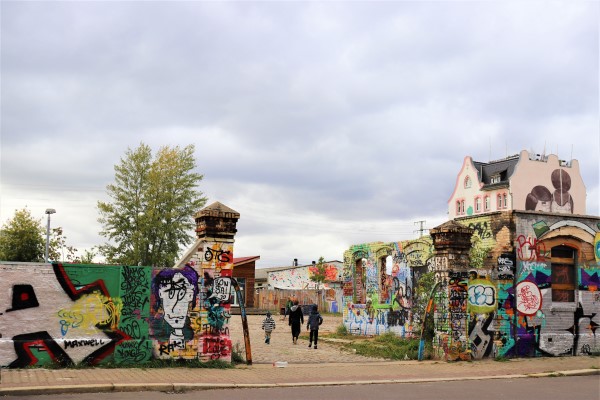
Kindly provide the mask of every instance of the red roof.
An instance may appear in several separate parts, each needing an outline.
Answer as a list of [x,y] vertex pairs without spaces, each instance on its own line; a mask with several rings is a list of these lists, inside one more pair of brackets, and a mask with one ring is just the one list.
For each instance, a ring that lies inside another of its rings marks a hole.
[[243,257],[235,258],[234,256],[233,262],[234,266],[243,264],[260,259],[260,256],[251,256],[249,257]]

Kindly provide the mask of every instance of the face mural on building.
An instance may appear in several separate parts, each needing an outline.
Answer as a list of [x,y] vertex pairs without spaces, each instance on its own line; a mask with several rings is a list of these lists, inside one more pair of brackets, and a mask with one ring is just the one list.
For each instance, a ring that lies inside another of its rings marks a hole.
[[525,206],[525,210],[560,213],[573,213],[574,204],[573,199],[569,192],[571,185],[571,177],[564,169],[555,169],[551,175],[551,181],[554,188],[553,192],[544,186],[540,185],[535,186],[527,196]]
[[156,300],[155,309],[162,309],[162,313],[163,329],[155,331],[163,340],[167,340],[166,333],[168,332],[168,342],[176,348],[185,348],[185,342],[191,338],[188,315],[191,309],[195,304],[198,291],[198,274],[193,268],[187,266],[180,270],[172,269],[161,270],[155,277],[153,284],[153,292]]

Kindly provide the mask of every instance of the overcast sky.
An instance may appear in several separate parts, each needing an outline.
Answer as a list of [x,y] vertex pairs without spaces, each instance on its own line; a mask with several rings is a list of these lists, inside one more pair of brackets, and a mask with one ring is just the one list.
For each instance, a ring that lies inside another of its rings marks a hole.
[[0,223],[12,219],[15,210],[26,207],[46,224],[44,209],[55,208],[51,226],[63,226],[68,243],[82,250],[102,243],[96,201],[107,199],[105,187],[114,181],[114,167],[129,148],[136,148],[142,142],[152,147],[196,145],[197,171],[205,175],[200,187],[210,203],[219,201],[241,213],[234,250],[236,256],[261,256],[258,267],[290,265],[295,257],[303,265],[319,258],[343,260],[343,252],[355,243],[416,239],[421,220],[428,229],[447,221],[447,204],[465,155],[484,162],[527,150],[557,154],[562,159],[578,159],[587,191],[587,215],[599,214],[599,2],[567,1],[302,2],[14,1],[1,1],[1,166]]

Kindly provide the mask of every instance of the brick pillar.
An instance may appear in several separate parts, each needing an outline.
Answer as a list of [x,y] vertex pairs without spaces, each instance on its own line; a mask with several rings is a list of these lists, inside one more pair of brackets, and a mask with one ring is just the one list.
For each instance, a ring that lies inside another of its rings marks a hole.
[[467,306],[468,286],[469,254],[473,230],[453,221],[448,221],[430,231],[434,247],[434,264],[436,268],[437,278],[447,285],[438,298],[436,304],[436,312],[434,316],[436,323],[436,335],[433,346],[438,348],[438,355],[443,348],[443,357],[448,360],[471,359],[468,330]]
[[233,252],[234,236],[237,231],[236,224],[240,216],[238,212],[216,201],[195,214],[197,242],[197,259],[199,264],[195,266],[200,276],[200,316],[198,320],[201,325],[198,348],[198,352],[202,360],[220,359],[226,361],[231,361],[232,344],[229,333],[228,324],[231,313],[230,296],[232,289],[230,279],[218,279],[222,277],[232,277],[233,267]]

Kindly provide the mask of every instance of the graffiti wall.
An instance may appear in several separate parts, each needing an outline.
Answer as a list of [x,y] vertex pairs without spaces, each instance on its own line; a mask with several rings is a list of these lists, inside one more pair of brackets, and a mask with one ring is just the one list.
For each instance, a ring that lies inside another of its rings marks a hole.
[[[316,267],[310,265],[283,269],[282,270],[269,272],[267,277],[268,285],[273,288],[291,290],[303,290],[316,289],[318,284],[310,279],[316,271]],[[339,281],[339,277],[342,272],[342,265],[338,262],[324,263],[324,266],[326,275],[325,280],[325,284],[320,286],[322,288],[328,288],[330,283]]]
[[519,221],[515,246],[516,250],[515,308],[517,313],[516,340],[513,353],[519,356],[551,356],[588,354],[593,351],[600,349],[600,341],[597,336],[597,329],[600,324],[600,304],[598,296],[600,268],[595,256],[594,242],[600,228],[598,219],[566,218],[549,215],[523,214]]
[[231,343],[228,324],[230,317],[232,250],[230,244],[208,242],[204,244],[185,267],[176,269],[154,269],[147,267],[62,264],[40,264],[8,263],[0,265],[0,290],[2,294],[0,304],[0,365],[17,368],[35,365],[56,364],[60,366],[112,363],[127,365],[144,363],[152,359],[170,359],[231,360]]
[[352,246],[344,255],[344,324],[351,333],[365,335],[376,335],[388,332],[404,337],[414,336],[413,331],[420,318],[413,311],[414,304],[413,291],[422,272],[433,272],[441,284],[435,296],[433,315],[435,326],[434,353],[440,358],[448,360],[467,360],[494,357],[520,357],[582,355],[600,352],[598,329],[600,325],[600,232],[600,217],[570,216],[524,211],[513,211],[456,220],[471,228],[488,250],[482,266],[454,268],[452,257],[435,255],[430,241],[371,243]]
[[[486,236],[483,223],[491,228],[491,237],[500,240],[488,241],[493,255],[504,249],[497,257],[489,257],[485,268],[463,272],[449,272],[445,297],[440,297],[436,302],[435,318],[437,335],[434,345],[438,356],[445,359],[474,359],[499,356],[508,357],[558,356],[591,354],[600,350],[597,332],[600,321],[600,296],[598,295],[600,268],[596,255],[599,219],[594,217],[573,217],[569,219],[550,214],[515,212],[511,220],[490,217],[487,222],[483,217],[459,221],[475,230],[474,234]],[[504,234],[510,224],[516,227],[512,232],[512,246],[507,246]],[[441,266],[440,261],[432,265]],[[436,267],[436,271],[444,268]]]
[[409,337],[413,335],[413,322],[415,317],[412,312],[414,283],[420,273],[425,272],[430,261],[433,249],[430,237],[418,240],[401,242],[360,244],[353,246],[345,252],[344,259],[343,314],[344,324],[350,333],[362,335],[377,335],[390,332],[402,337]]

